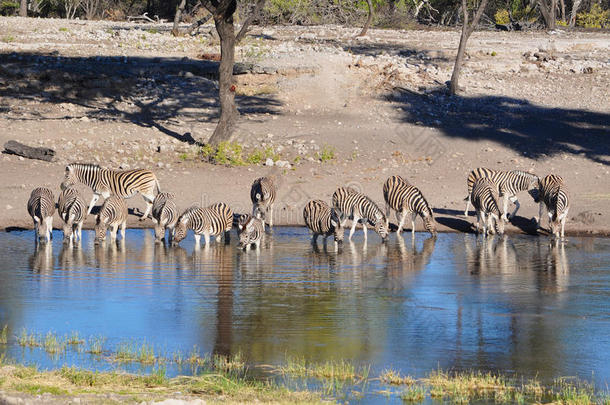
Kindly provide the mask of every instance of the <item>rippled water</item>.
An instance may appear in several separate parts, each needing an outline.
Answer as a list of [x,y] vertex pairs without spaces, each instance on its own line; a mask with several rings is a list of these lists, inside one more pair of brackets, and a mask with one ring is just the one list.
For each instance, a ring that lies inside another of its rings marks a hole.
[[[290,354],[313,360],[346,359],[371,366],[374,374],[387,366],[418,377],[436,368],[492,370],[538,377],[545,382],[557,376],[578,376],[606,387],[610,376],[610,238],[571,238],[564,244],[552,244],[546,237],[514,236],[486,238],[463,234],[442,234],[433,240],[426,234],[404,235],[404,241],[392,235],[387,245],[372,234],[366,247],[359,238],[335,251],[331,242],[328,251],[313,249],[303,228],[277,228],[259,253],[238,251],[235,236],[229,245],[220,244],[195,250],[192,234],[178,248],[155,245],[150,230],[128,230],[125,243],[93,246],[93,232],[85,232],[82,247],[63,247],[59,231],[51,245],[36,249],[32,232],[0,233],[0,327],[8,323],[10,335],[17,335],[21,328],[44,334],[51,329],[61,335],[76,330],[83,336],[104,335],[109,349],[126,340],[145,341],[166,352],[189,351],[195,344],[202,352],[228,354],[240,352],[253,364],[282,364]],[[70,352],[58,357],[47,356],[44,350],[21,348],[13,337],[0,351],[18,360],[37,363],[46,368],[68,364],[98,368],[111,367],[89,355]]]

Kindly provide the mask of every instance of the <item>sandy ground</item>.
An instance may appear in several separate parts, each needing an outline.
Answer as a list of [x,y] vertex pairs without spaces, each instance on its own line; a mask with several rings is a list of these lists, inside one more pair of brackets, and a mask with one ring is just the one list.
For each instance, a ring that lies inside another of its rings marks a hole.
[[[272,147],[285,167],[257,165],[231,167],[203,162],[193,141],[205,141],[213,132],[217,109],[212,67],[200,55],[219,52],[214,37],[203,33],[196,37],[172,38],[167,25],[0,18],[0,143],[13,139],[35,146],[46,146],[57,150],[57,160],[50,163],[4,154],[0,157],[0,229],[32,228],[25,206],[31,189],[45,185],[58,191],[67,162],[94,162],[114,168],[154,168],[164,191],[176,192],[180,208],[224,200],[237,212],[250,211],[249,188],[254,178],[275,173],[280,184],[275,223],[285,225],[302,223],[302,207],[310,198],[329,200],[336,187],[348,184],[360,189],[382,204],[382,184],[389,175],[400,174],[419,187],[432,205],[441,231],[469,230],[474,217],[463,217],[467,172],[476,167],[526,170],[541,176],[554,172],[563,176],[572,196],[567,234],[610,234],[610,166],[610,35],[601,33],[581,32],[524,33],[476,32],[470,41],[460,97],[449,98],[444,91],[459,38],[458,31],[404,31],[372,30],[368,37],[353,39],[357,30],[332,26],[255,28],[236,53],[248,72],[236,77],[241,115],[235,140],[244,145],[246,154],[254,148]],[[526,192],[518,196],[523,205],[508,232],[533,232],[531,220],[538,208]],[[128,201],[131,208],[144,209],[143,199],[137,196]],[[129,226],[152,226],[150,219],[140,224],[132,214]],[[324,149],[334,151],[334,158],[321,162],[321,154]],[[88,202],[92,193],[82,188]],[[92,214],[85,225],[95,223]]]

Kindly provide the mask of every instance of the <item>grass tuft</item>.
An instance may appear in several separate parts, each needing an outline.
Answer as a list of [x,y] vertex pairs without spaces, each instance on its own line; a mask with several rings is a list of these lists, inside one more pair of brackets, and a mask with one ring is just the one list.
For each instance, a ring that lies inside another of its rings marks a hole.
[[408,402],[421,402],[425,399],[426,395],[426,389],[423,387],[418,385],[414,385],[406,388],[400,393],[400,397],[403,401]]
[[0,331],[0,344],[7,344],[8,342],[8,325],[4,325],[2,329]]
[[334,147],[327,145],[323,145],[322,149],[317,153],[318,157],[319,160],[323,163],[333,160],[336,156]]
[[403,376],[397,371],[391,369],[387,369],[382,371],[379,378],[383,383],[391,385],[413,385],[416,381],[415,379],[409,376]]

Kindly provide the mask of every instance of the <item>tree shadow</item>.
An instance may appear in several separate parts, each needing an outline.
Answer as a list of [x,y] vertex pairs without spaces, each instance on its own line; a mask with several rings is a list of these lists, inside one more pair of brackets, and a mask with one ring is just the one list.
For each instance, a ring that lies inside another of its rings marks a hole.
[[[37,102],[42,106],[35,111],[27,110],[25,114],[6,114],[5,119],[20,120],[95,119],[99,121],[111,121],[130,122],[141,127],[153,127],[167,135],[186,143],[197,143],[189,131],[181,133],[170,127],[183,126],[188,122],[214,121],[218,116],[219,109],[217,83],[218,62],[182,58],[102,56],[88,57],[73,57],[61,56],[56,51],[48,53],[0,53],[0,98],[5,104],[2,109],[8,111],[15,110],[14,106],[27,102]],[[274,95],[259,96],[236,96],[237,109],[243,114],[278,114],[281,103]],[[248,72],[247,65],[237,65],[235,71]]]
[[467,97],[461,96],[449,96],[440,92],[427,95],[404,93],[396,101],[402,105],[404,122],[421,124],[438,128],[446,137],[474,140],[487,140],[502,144],[525,156],[537,158],[563,153],[582,155],[593,161],[606,165],[610,164],[610,113],[605,113],[574,109],[547,107],[533,104],[526,100],[500,96]]

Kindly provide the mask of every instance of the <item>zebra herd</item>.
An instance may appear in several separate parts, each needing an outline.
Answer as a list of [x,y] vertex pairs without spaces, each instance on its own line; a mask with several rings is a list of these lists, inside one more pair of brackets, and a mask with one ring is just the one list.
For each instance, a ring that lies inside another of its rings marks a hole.
[[[255,180],[251,187],[252,214],[236,215],[226,203],[216,203],[204,208],[196,206],[189,207],[179,215],[174,194],[161,191],[158,180],[152,171],[141,169],[118,171],[91,164],[72,163],[67,166],[56,206],[52,189],[36,188],[32,192],[26,208],[33,220],[37,239],[49,242],[52,236],[52,220],[56,208],[63,223],[64,242],[80,241],[83,222],[101,195],[106,198],[96,218],[95,243],[104,242],[109,227],[112,241],[116,239],[119,227],[124,240],[128,211],[125,199],[140,193],[146,202],[146,209],[139,220],[147,219],[150,212],[155,223],[155,239],[162,243],[167,232],[173,245],[180,243],[191,229],[194,233],[196,245],[200,245],[200,236],[204,237],[205,245],[209,247],[211,235],[219,242],[222,236],[227,240],[235,223],[240,237],[239,247],[247,249],[253,245],[258,249],[266,227],[273,227],[273,208],[277,193],[274,178],[262,177]],[[394,209],[398,223],[397,234],[401,233],[408,215],[411,220],[411,232],[415,233],[415,221],[418,215],[422,218],[425,229],[433,235],[437,233],[433,210],[420,190],[401,176],[395,175],[388,178],[383,186],[385,212],[368,196],[350,187],[339,187],[332,196],[332,206],[319,199],[309,201],[304,207],[303,216],[306,225],[313,234],[313,244],[321,234],[325,242],[331,235],[337,243],[343,242],[345,222],[351,218],[349,241],[353,237],[357,224],[361,224],[366,243],[368,224],[385,241],[390,233],[389,214]],[[476,168],[467,177],[466,217],[471,203],[475,207],[477,217],[476,230],[485,234],[503,234],[505,222],[509,219],[507,212],[509,199],[516,206],[510,217],[514,217],[520,207],[517,197],[518,192],[528,191],[539,205],[539,215],[535,220],[539,228],[544,208],[548,213],[551,232],[555,237],[564,237],[564,230],[569,208],[569,199],[562,177],[552,174],[542,178],[524,171],[498,171],[485,168]],[[78,182],[92,188],[93,197],[88,207],[75,186]]]

